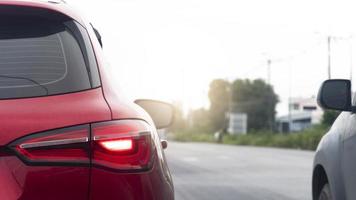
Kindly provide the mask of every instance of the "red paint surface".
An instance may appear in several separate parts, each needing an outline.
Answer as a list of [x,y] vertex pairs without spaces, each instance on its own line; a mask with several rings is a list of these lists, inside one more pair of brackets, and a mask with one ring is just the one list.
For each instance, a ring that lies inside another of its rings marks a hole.
[[98,121],[110,120],[111,118],[109,108],[104,99],[100,88],[82,92],[62,95],[58,95],[46,97],[8,100],[0,100],[0,146],[5,145],[14,140],[27,134],[45,131],[52,129]]

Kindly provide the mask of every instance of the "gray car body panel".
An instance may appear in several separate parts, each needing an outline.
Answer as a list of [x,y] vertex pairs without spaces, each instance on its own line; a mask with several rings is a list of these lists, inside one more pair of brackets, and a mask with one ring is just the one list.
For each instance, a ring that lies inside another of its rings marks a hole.
[[326,173],[332,194],[334,200],[341,200],[346,199],[345,192],[344,182],[343,177],[344,177],[343,170],[343,161],[342,157],[343,151],[343,141],[346,129],[346,124],[349,117],[350,113],[346,112],[342,112],[339,116],[327,134],[323,137],[318,146],[314,159],[313,169],[315,170],[317,166],[322,166]]

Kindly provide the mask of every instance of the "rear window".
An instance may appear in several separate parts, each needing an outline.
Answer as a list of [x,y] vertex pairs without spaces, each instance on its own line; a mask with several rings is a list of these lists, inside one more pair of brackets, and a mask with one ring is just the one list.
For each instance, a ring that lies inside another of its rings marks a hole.
[[75,22],[65,22],[51,21],[41,18],[11,18],[10,21],[8,17],[0,19],[0,99],[34,97],[61,94],[86,90],[91,88],[91,81],[86,60],[80,45],[72,32],[75,30],[70,30],[66,24]]

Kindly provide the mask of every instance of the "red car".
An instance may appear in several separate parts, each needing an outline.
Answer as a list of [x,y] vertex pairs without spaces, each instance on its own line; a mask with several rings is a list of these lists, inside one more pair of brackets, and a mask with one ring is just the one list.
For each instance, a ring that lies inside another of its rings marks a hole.
[[110,88],[109,80],[105,76],[105,69],[102,53],[100,35],[88,22],[84,21],[63,2],[46,1],[0,0],[0,200],[22,200],[88,200],[109,200],[113,199],[127,200],[174,199],[172,179],[162,149],[166,148],[167,143],[159,139],[156,129],[168,126],[172,119],[173,111],[170,105],[157,101],[139,100],[135,103],[126,101],[122,96],[116,96]]

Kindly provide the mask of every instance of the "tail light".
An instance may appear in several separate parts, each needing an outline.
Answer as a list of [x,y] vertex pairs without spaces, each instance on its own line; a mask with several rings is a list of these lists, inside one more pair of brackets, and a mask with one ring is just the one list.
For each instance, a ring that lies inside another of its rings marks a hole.
[[72,127],[68,128],[58,129],[28,136],[20,139],[9,145],[10,149],[16,153],[24,162],[30,165],[91,165],[97,167],[120,171],[139,171],[148,169],[152,166],[153,145],[151,133],[151,128],[146,122],[139,120],[119,120],[117,121],[112,121]]
[[32,135],[20,139],[11,144],[10,148],[14,150],[19,157],[28,164],[33,165],[42,165],[55,164],[59,165],[66,164],[89,164],[89,147],[88,143],[89,141],[90,129],[89,125],[78,126],[50,131]]
[[145,122],[138,120],[122,120],[120,121],[116,121],[94,124],[92,126],[92,163],[94,166],[126,171],[139,170],[149,169],[152,161],[152,152],[153,150],[151,132],[151,127]]

